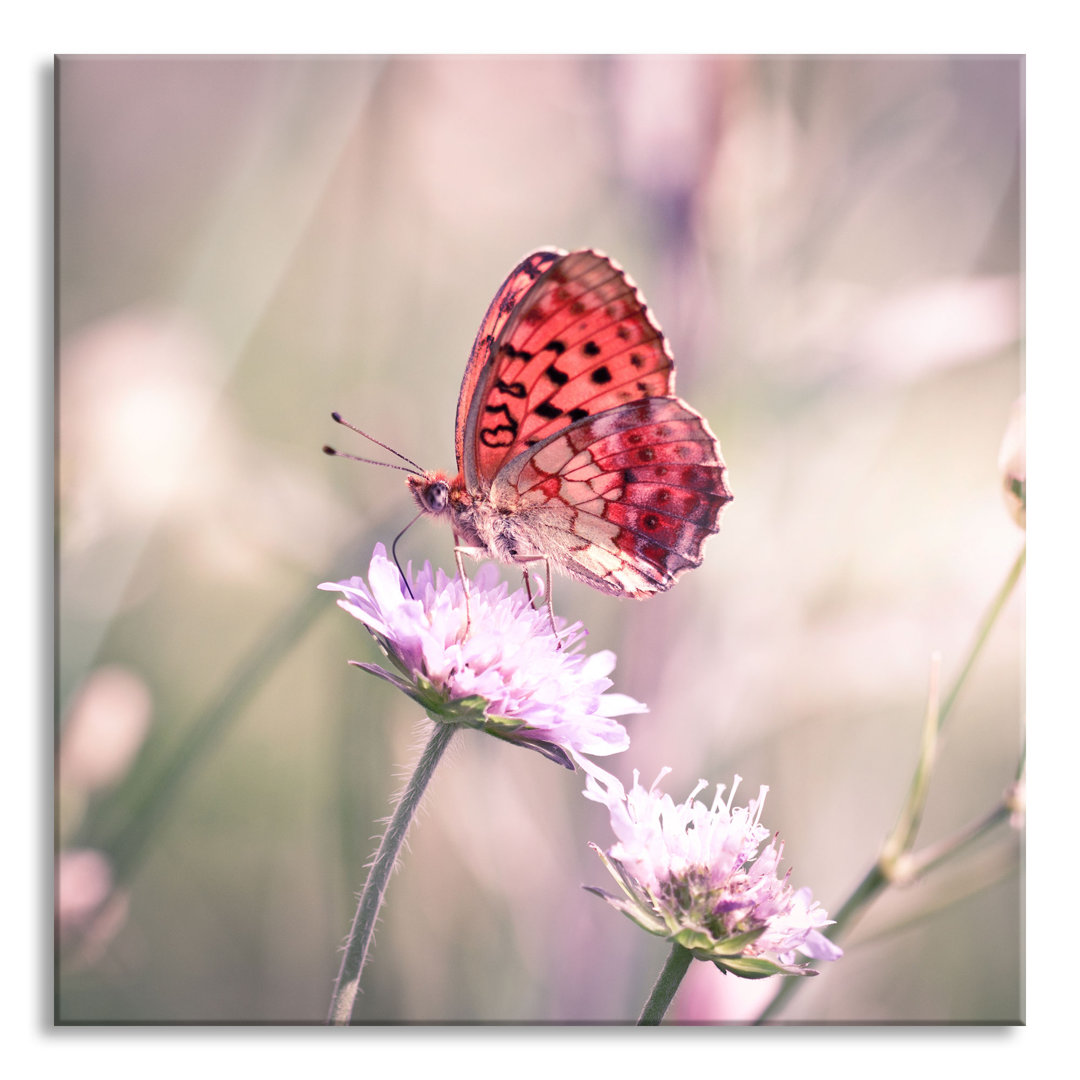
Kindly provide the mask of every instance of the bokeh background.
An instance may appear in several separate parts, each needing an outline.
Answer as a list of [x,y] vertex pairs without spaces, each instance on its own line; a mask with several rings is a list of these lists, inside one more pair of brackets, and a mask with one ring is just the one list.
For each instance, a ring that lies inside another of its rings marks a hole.
[[[416,707],[345,661],[378,659],[369,637],[315,585],[365,571],[375,541],[389,542],[414,512],[399,473],[324,457],[324,441],[368,455],[329,420],[334,409],[427,467],[452,469],[454,408],[469,347],[492,294],[519,258],[537,246],[601,247],[634,276],[673,344],[680,392],[719,434],[735,498],[699,569],[649,602],[616,601],[559,578],[556,608],[590,627],[589,647],[618,653],[615,688],[650,704],[650,714],[628,719],[632,749],[602,763],[626,780],[673,768],[664,786],[681,800],[698,779],[770,786],[763,821],[782,836],[793,879],[834,912],[871,864],[898,812],[917,758],[931,654],[940,651],[945,685],[956,677],[984,611],[1024,542],[1003,498],[998,452],[1023,380],[1023,60],[1018,57],[387,56],[344,58],[64,57],[57,62],[57,1019],[61,1022],[322,1022],[373,839],[425,731]],[[359,1022],[623,1022],[635,1019],[668,950],[580,887],[610,884],[587,842],[611,843],[605,810],[581,797],[582,780],[538,757],[468,731],[438,770],[384,909],[356,1014]],[[954,865],[877,903],[844,941],[847,956],[801,988],[780,1015],[799,1022],[1015,1022],[1024,1016],[1022,838],[1006,827]],[[949,721],[919,843],[948,837],[991,809],[1013,777],[1023,745],[1023,586],[1008,604]],[[696,963],[669,1016],[680,1021],[738,1021],[756,1015],[776,985],[738,981]],[[401,542],[404,557],[452,567],[450,532],[423,520]]]

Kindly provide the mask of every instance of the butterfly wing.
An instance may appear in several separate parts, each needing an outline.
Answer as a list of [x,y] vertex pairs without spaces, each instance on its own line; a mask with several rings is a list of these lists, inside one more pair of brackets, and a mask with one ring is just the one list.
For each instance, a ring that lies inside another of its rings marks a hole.
[[527,257],[508,278],[492,303],[475,341],[459,399],[456,432],[459,470],[467,493],[513,537],[506,554],[517,561],[545,558],[570,576],[610,594],[643,597],[668,588],[682,571],[700,564],[705,538],[717,531],[720,513],[731,497],[717,441],[703,418],[674,395],[673,359],[663,335],[635,284],[616,263],[600,252],[540,250]]
[[568,575],[610,594],[644,597],[669,588],[682,571],[700,565],[705,538],[718,530],[720,513],[731,497],[717,441],[703,418],[676,397],[654,397],[614,407],[548,436],[498,474],[491,491],[491,503],[510,512],[521,535]]
[[527,257],[508,278],[492,303],[474,345],[459,399],[456,432],[459,465],[469,492],[486,493],[499,472],[512,458],[583,419],[635,400],[673,394],[673,360],[665,340],[633,281],[607,256],[589,249],[568,254],[544,249]]
[[526,257],[511,273],[496,294],[489,307],[475,339],[459,393],[455,432],[456,458],[459,470],[463,470],[466,457],[476,451],[466,451],[466,432],[471,404],[478,396],[478,385],[484,378],[487,393],[486,380],[496,369],[495,356],[501,333],[517,305],[546,269],[566,254],[562,249],[539,249]]

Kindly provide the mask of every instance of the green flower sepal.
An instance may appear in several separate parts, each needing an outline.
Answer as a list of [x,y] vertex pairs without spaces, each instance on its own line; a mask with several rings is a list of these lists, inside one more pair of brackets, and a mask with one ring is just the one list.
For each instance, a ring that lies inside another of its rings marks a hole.
[[585,890],[599,896],[646,931],[680,945],[698,959],[714,963],[722,971],[743,978],[756,979],[779,975],[813,976],[819,973],[809,966],[781,964],[760,956],[743,955],[765,932],[765,926],[717,940],[707,931],[681,925],[676,912],[665,912],[640,888],[618,860],[610,857],[594,844],[590,844],[623,890],[626,899],[615,896],[598,887],[584,886]]
[[483,696],[476,695],[452,700],[444,689],[439,688],[423,675],[417,674],[407,681],[376,665],[351,660],[350,664],[377,676],[390,683],[408,697],[421,706],[431,719],[441,723],[481,727],[487,702]]
[[806,966],[780,964],[764,957],[744,955],[746,951],[766,931],[764,926],[722,939],[715,939],[706,932],[685,928],[671,935],[670,939],[689,951],[696,958],[714,963],[721,971],[750,979],[763,978],[778,974],[789,975],[818,975],[817,971]]
[[354,665],[389,682],[423,708],[432,721],[443,724],[464,726],[483,731],[498,738],[540,753],[557,764],[574,772],[575,766],[569,754],[560,745],[518,734],[526,726],[523,721],[511,718],[487,715],[490,702],[482,694],[451,699],[445,689],[440,688],[418,672],[411,681],[407,681],[374,664],[349,661]]
[[598,855],[606,868],[622,889],[627,899],[622,899],[594,886],[582,886],[585,890],[598,896],[649,933],[666,938],[671,937],[672,931],[659,909],[644,892],[637,888],[634,879],[628,875],[620,861],[610,857],[594,843],[588,844]]
[[739,957],[722,960],[716,959],[712,960],[720,970],[746,979],[757,979],[769,977],[773,975],[804,976],[815,976],[819,974],[817,970],[805,965],[788,965],[780,964],[763,957]]
[[483,715],[479,721],[474,723],[467,720],[456,721],[476,728],[505,741],[536,751],[555,763],[563,766],[571,771],[575,771],[575,765],[569,754],[557,744],[519,734],[526,725],[522,721],[504,717]]

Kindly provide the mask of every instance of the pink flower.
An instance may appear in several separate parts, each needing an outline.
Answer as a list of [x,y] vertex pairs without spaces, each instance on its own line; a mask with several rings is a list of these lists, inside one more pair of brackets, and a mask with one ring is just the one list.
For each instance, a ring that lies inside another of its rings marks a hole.
[[744,808],[732,805],[738,776],[725,802],[721,784],[710,807],[694,798],[707,784],[701,779],[684,803],[678,804],[656,787],[669,770],[664,768],[648,791],[639,784],[637,770],[629,794],[618,780],[594,766],[587,778],[586,796],[607,806],[617,841],[605,854],[592,845],[623,890],[625,899],[590,888],[649,932],[677,942],[697,956],[739,976],[755,978],[775,974],[815,974],[810,968],[795,966],[796,951],[817,960],[834,960],[843,953],[818,930],[829,924],[826,912],[813,900],[808,887],[796,891],[776,874],[783,850],[774,839],[761,851],[770,831],[759,822],[767,787]]
[[429,563],[407,584],[381,544],[376,546],[366,582],[358,576],[343,582],[322,584],[318,588],[343,592],[337,604],[365,624],[400,675],[371,664],[356,665],[392,683],[420,705],[438,722],[467,725],[538,751],[572,770],[580,754],[607,755],[627,749],[630,738],[615,716],[647,711],[644,705],[624,695],[607,693],[616,657],[609,650],[586,656],[579,646],[586,633],[579,622],[568,627],[557,618],[558,638],[545,609],[536,610],[522,587],[510,595],[493,564],[484,564],[468,586],[468,633],[465,592],[461,580],[431,570]]

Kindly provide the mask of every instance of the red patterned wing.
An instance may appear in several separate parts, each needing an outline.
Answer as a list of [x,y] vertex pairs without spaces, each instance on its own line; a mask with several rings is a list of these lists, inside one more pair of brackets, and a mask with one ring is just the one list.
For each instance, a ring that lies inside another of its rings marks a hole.
[[468,492],[485,493],[503,467],[519,453],[590,417],[626,403],[673,394],[673,360],[662,334],[634,283],[612,260],[597,251],[586,250],[565,254],[541,250],[527,257],[505,282],[489,309],[473,349],[459,399],[456,434],[458,458]]
[[459,393],[455,434],[456,458],[459,470],[463,469],[465,456],[466,430],[470,406],[476,395],[480,380],[495,370],[494,360],[496,344],[507,321],[520,301],[544,271],[567,253],[559,249],[540,249],[530,254],[512,271],[491,302],[477,334]]
[[718,443],[702,417],[675,397],[654,397],[616,407],[554,433],[498,475],[491,491],[491,502],[509,509],[522,520],[532,519],[542,529],[546,557],[570,576],[611,594],[644,597],[669,588],[682,571],[700,565],[704,540],[718,529],[721,510],[732,497],[725,483]]

